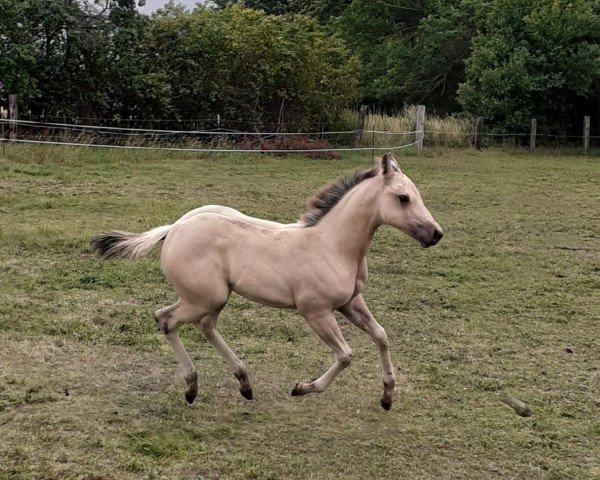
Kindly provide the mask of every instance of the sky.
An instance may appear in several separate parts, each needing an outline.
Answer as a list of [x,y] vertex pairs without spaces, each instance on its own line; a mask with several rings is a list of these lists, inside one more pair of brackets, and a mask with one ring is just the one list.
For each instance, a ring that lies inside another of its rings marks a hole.
[[[145,6],[139,10],[145,13],[151,13],[155,11],[163,6],[167,3],[167,0],[147,0]],[[194,5],[199,0],[176,0],[176,3],[182,4],[190,10],[193,9]]]

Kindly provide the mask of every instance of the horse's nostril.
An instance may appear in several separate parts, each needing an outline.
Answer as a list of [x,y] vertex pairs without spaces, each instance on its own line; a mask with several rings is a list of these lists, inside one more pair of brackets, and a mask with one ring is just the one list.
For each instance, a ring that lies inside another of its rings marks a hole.
[[441,230],[436,229],[434,232],[433,237],[434,242],[439,242],[442,238],[444,234],[443,233]]

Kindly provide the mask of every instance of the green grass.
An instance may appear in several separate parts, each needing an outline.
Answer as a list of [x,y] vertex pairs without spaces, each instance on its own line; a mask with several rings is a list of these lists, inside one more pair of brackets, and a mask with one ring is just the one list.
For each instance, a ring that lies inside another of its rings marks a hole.
[[[195,206],[210,203],[232,206],[248,214],[285,222],[294,221],[303,211],[306,196],[341,173],[370,165],[370,157],[353,157],[332,161],[256,156],[204,156],[180,154],[112,152],[10,146],[0,166],[0,478],[197,479],[373,479],[600,478],[600,342],[598,331],[600,316],[600,157],[438,151],[398,157],[447,235],[437,247],[425,250],[397,231],[385,228],[378,231],[371,250],[367,303],[388,332],[399,381],[394,408],[388,413],[379,408],[380,382],[377,351],[369,339],[343,319],[339,321],[354,352],[354,363],[321,395],[290,398],[292,385],[321,373],[333,362],[330,354],[295,313],[259,307],[235,295],[221,316],[220,330],[227,341],[246,360],[257,398],[249,403],[239,395],[235,378],[194,327],[182,328],[182,337],[198,368],[200,393],[192,408],[183,399],[184,384],[171,351],[156,327],[151,313],[176,299],[158,268],[158,249],[145,260],[101,263],[89,253],[88,242],[95,233],[109,229],[140,231],[171,222]],[[504,389],[529,404],[535,415],[522,419],[497,399]]]

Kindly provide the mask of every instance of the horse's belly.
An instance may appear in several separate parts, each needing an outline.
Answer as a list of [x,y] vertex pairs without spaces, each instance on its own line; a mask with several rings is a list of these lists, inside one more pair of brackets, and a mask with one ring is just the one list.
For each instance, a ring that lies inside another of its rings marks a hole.
[[295,308],[293,290],[288,279],[278,271],[270,268],[265,268],[264,264],[262,265],[248,266],[231,278],[232,290],[246,298],[266,306],[281,308]]
[[262,291],[258,292],[254,290],[246,290],[242,287],[236,286],[232,290],[250,300],[269,307],[292,309],[295,308],[294,300],[283,295],[272,294],[274,292],[266,292]]

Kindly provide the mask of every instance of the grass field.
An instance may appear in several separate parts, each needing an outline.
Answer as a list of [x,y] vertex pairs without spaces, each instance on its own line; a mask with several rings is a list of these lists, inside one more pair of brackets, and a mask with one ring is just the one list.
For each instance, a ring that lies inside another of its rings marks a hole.
[[[140,231],[171,222],[190,209],[208,203],[230,205],[248,214],[285,222],[294,221],[303,211],[306,196],[342,173],[370,165],[368,156],[331,161],[259,156],[234,157],[10,147],[0,161],[0,478],[67,479],[342,479],[600,479],[600,157],[442,151],[398,157],[402,168],[411,176],[446,235],[438,246],[425,250],[396,230],[380,229],[369,254],[370,276],[365,299],[388,333],[399,380],[394,407],[388,413],[379,407],[380,381],[377,350],[366,336],[340,318],[345,335],[354,352],[354,362],[322,395],[289,397],[293,384],[324,372],[333,358],[296,313],[260,307],[234,295],[221,316],[220,331],[234,350],[246,360],[256,399],[248,402],[239,395],[236,382],[217,354],[191,325],[181,329],[183,340],[198,368],[200,394],[191,408],[183,398],[184,383],[174,357],[151,317],[156,308],[174,302],[174,293],[162,276],[157,262],[159,249],[141,261],[98,262],[88,250],[90,236],[107,229]],[[534,416],[522,419],[497,398],[505,390],[529,404]]]

